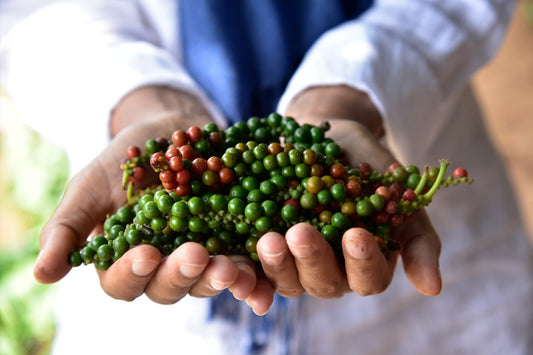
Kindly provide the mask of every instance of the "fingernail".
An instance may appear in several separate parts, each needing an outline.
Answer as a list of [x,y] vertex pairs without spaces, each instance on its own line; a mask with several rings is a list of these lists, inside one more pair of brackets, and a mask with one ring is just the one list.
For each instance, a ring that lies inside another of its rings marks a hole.
[[193,264],[187,263],[183,263],[179,265],[179,270],[181,274],[188,278],[194,278],[200,275],[203,270],[204,270],[205,266],[206,265]]
[[273,254],[263,252],[261,255],[264,262],[271,265],[278,265],[282,263],[285,257],[286,253],[284,250],[280,252]]
[[312,245],[308,244],[302,244],[304,245],[297,244],[293,244],[288,242],[291,252],[295,257],[299,257],[301,258],[310,256],[313,252],[314,251],[314,247]]
[[229,285],[229,283],[220,281],[215,279],[211,279],[210,282],[211,287],[215,289],[216,290],[222,290],[226,289]]
[[366,243],[361,241],[356,238],[348,238],[345,246],[349,255],[354,258],[362,260],[367,259],[370,257],[370,253]]
[[154,261],[145,259],[134,259],[131,266],[132,270],[133,273],[138,276],[143,277],[147,276],[153,272],[158,265],[158,263]]

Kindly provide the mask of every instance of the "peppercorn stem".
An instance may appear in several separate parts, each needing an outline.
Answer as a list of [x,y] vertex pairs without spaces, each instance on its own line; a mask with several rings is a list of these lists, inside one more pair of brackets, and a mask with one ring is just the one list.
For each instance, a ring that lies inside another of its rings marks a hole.
[[127,187],[127,200],[128,202],[132,201],[132,200],[134,196],[134,186],[133,182],[129,182],[129,183]]
[[449,161],[442,159],[440,162],[440,167],[439,172],[434,183],[428,192],[421,197],[428,203],[430,202],[433,196],[439,188],[444,178],[444,176],[449,165]]
[[128,180],[131,174],[129,173],[127,168],[124,168],[123,172],[122,181],[122,189],[125,190],[128,182]]
[[425,166],[424,169],[424,171],[419,182],[414,191],[417,196],[420,195],[426,184],[428,179],[429,166]]

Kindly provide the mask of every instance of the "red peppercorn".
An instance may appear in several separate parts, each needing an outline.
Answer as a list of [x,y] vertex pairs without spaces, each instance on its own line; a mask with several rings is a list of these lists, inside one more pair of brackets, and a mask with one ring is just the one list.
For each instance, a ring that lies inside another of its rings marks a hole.
[[182,130],[176,130],[172,135],[172,141],[175,146],[179,148],[180,147],[186,145],[188,142],[188,137],[186,132]]
[[168,182],[162,182],[162,186],[167,190],[175,190],[178,185],[175,181],[170,181]]
[[219,171],[223,166],[223,164],[220,158],[216,156],[211,156],[207,161],[207,169],[214,171]]
[[460,168],[456,168],[453,173],[453,178],[456,179],[460,178],[464,178],[468,177],[468,175],[467,171],[463,168],[459,167]]
[[366,162],[362,162],[358,164],[358,170],[362,173],[363,177],[364,178],[369,175],[372,171],[372,168],[370,164]]
[[136,167],[132,169],[132,174],[131,178],[133,182],[137,182],[138,183],[142,181],[146,175],[146,169],[143,167]]
[[181,153],[175,146],[171,146],[173,147],[169,149],[168,148],[165,154],[165,157],[168,159],[173,158],[171,157],[177,156],[181,157]]
[[[175,194],[181,197],[186,196],[190,193],[191,189],[189,184],[180,184],[175,188],[174,192],[177,193]],[[184,171],[186,171],[185,169]]]
[[166,170],[168,167],[168,162],[165,156],[161,153],[157,152],[152,155],[150,159],[150,164],[155,171],[157,172],[160,170]]
[[395,169],[402,166],[400,165],[402,164],[397,163],[393,163],[389,165],[388,170],[387,168],[388,173],[392,174]]
[[188,128],[187,133],[188,138],[191,143],[195,143],[201,140],[202,138],[202,129],[196,126],[192,126]]
[[207,163],[205,159],[200,157],[201,158],[196,158],[192,161],[191,168],[191,172],[194,174],[199,175],[203,174],[204,171],[207,170]]
[[404,217],[403,215],[395,214],[390,217],[390,222],[391,226],[396,227],[400,225],[404,222]]
[[223,140],[223,138],[220,132],[211,132],[208,139],[210,144],[213,146],[218,146],[222,144]]
[[339,163],[334,163],[330,168],[330,175],[334,177],[335,178],[341,178],[343,177],[345,173],[345,169],[343,165]]
[[164,170],[159,173],[159,177],[160,181],[164,183],[175,182],[175,177],[174,173],[170,170]]
[[415,201],[417,196],[416,197],[416,193],[411,189],[406,189],[402,195],[402,199],[408,201]]
[[171,170],[176,171],[174,172],[180,171],[184,168],[184,164],[183,160],[181,156],[174,156],[170,158],[169,162],[169,166]]
[[290,198],[284,202],[284,205],[286,205],[288,204],[294,207],[298,210],[300,210],[300,204],[298,200],[293,198]]
[[384,209],[385,212],[389,214],[394,214],[396,213],[398,209],[398,205],[396,201],[394,200],[388,200],[390,201],[386,202]]
[[398,183],[394,183],[389,186],[389,187],[391,194],[391,200],[393,200],[398,201],[401,197],[404,191],[402,186]]
[[229,168],[225,167],[224,167],[218,171],[219,179],[219,181],[223,184],[228,184],[232,182],[233,181],[235,176],[233,170]]
[[382,185],[378,187],[377,187],[375,191],[375,193],[383,197],[384,200],[387,201],[391,199],[391,192],[389,188],[389,187]]
[[352,180],[351,180],[346,183],[346,189],[348,196],[352,197],[356,197],[357,196],[361,193],[362,189],[360,184],[359,183],[359,182]]
[[177,172],[176,175],[176,182],[180,185],[188,184],[190,180],[191,176],[189,170],[184,169],[182,170]]
[[182,155],[182,158],[191,161],[194,159],[194,155],[195,155],[193,147],[189,145],[183,145],[179,147],[179,149]]
[[129,146],[127,149],[127,155],[128,159],[132,159],[141,155],[141,152],[139,147],[135,146]]

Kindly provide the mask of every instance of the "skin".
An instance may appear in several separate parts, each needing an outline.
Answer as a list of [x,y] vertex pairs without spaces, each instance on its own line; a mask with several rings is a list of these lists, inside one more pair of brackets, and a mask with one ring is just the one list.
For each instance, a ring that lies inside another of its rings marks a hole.
[[[103,290],[113,298],[131,301],[144,293],[155,302],[166,304],[175,303],[188,294],[197,297],[211,297],[228,288],[237,299],[243,300],[260,316],[270,309],[275,292],[288,297],[295,297],[306,293],[321,298],[336,298],[351,292],[364,296],[383,292],[391,282],[397,259],[401,256],[406,274],[419,293],[429,296],[439,294],[441,287],[438,259],[440,252],[440,241],[426,214],[422,212],[414,220],[395,229],[393,233],[400,246],[400,251],[385,257],[380,251],[374,237],[364,229],[352,228],[345,233],[342,241],[345,264],[339,265],[331,248],[317,230],[304,223],[293,226],[284,236],[274,233],[266,233],[259,241],[256,248],[264,270],[259,271],[252,260],[243,256],[209,256],[207,250],[197,243],[185,243],[164,259],[153,246],[144,245],[133,248],[105,271],[98,271]],[[119,166],[128,146],[135,144],[141,146],[148,139],[160,136],[168,137],[177,129],[186,129],[193,124],[201,127],[212,120],[199,102],[190,95],[169,88],[152,86],[138,89],[123,98],[112,113],[110,124],[114,136],[107,148],[84,169],[73,178],[56,210],[41,232],[41,251],[35,265],[34,273],[36,280],[42,283],[56,283],[69,272],[68,255],[78,245],[84,243],[87,237],[101,232],[106,215],[112,213],[126,201],[125,193],[116,187],[121,185],[121,170],[112,168]],[[315,124],[328,120],[333,128],[327,133],[348,152],[352,163],[367,161],[375,168],[382,170],[396,160],[377,140],[384,133],[380,115],[366,94],[344,86],[310,88],[295,98],[285,114],[295,117],[300,123],[307,122]]]

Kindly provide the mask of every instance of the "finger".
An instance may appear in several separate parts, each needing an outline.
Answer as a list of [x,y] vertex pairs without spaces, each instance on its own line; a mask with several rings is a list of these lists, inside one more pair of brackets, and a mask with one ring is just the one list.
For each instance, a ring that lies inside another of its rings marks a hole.
[[50,235],[43,238],[41,248],[34,267],[34,276],[37,281],[41,283],[47,284],[55,282],[59,280],[63,277],[70,271],[71,267],[68,262],[69,255],[79,244],[77,240],[76,232],[67,225],[60,224],[53,227],[49,227],[47,231]]
[[228,289],[233,293],[234,297],[240,300],[245,300],[251,293],[256,286],[257,278],[254,262],[248,257],[236,255],[230,257],[234,262],[238,269],[239,270],[237,279],[233,283]]
[[211,258],[206,268],[201,276],[191,288],[189,294],[196,297],[210,297],[218,294],[235,282],[239,274],[239,270],[233,261],[229,257],[222,255],[216,255]]
[[327,133],[329,137],[333,137],[338,145],[342,147],[345,152],[350,164],[355,167],[358,163],[365,162],[369,163],[373,168],[379,171],[386,171],[390,164],[395,163],[396,160],[389,150],[384,147],[364,126],[356,122],[348,120],[335,120],[330,129]]
[[259,278],[258,279],[256,285],[250,296],[246,298],[246,303],[251,307],[255,314],[261,316],[267,313],[273,303],[275,290],[268,280],[264,276]]
[[345,232],[342,242],[342,246],[345,259],[345,265],[348,282],[350,289],[362,296],[377,294],[383,292],[389,285],[392,279],[397,258],[396,254],[392,254],[387,259],[381,251],[377,242],[372,234],[363,228],[352,228]]
[[161,254],[157,248],[147,245],[142,245],[132,249],[124,254],[124,255],[111,265],[109,269],[104,271],[98,270],[99,277],[102,288],[107,294],[114,298],[127,301],[131,301],[143,294],[144,290],[157,269],[161,261]]
[[421,211],[414,220],[398,227],[394,232],[394,238],[400,242],[401,246],[401,254],[405,272],[410,281],[417,290],[423,295],[432,296],[440,294],[442,286],[442,282],[439,265],[439,260],[441,249],[441,242],[428,217],[424,211]]
[[301,223],[292,227],[287,231],[286,236],[287,244],[294,258],[296,266],[298,271],[300,283],[307,292],[315,297],[324,298],[339,297],[348,290],[344,274],[339,265],[332,249],[328,243],[323,237],[319,231],[309,224]]
[[284,237],[277,233],[266,233],[257,241],[257,251],[264,273],[279,294],[286,297],[297,297],[304,293],[305,291],[300,282],[295,262]]
[[185,296],[189,291],[191,287],[208,265],[209,261],[209,255],[206,249],[198,243],[189,242],[182,245],[166,258],[164,259],[156,273],[151,279],[145,290],[146,295],[155,302],[163,304],[171,304],[175,303]]
[[[106,214],[112,210],[109,197],[111,193],[106,182],[106,177],[98,174],[97,163],[93,162],[87,169],[97,171],[93,176],[82,172],[73,178],[56,210],[42,231],[40,236],[41,250],[34,268],[34,275],[37,281],[44,283],[52,283],[58,281],[68,273],[70,269],[68,262],[69,254],[80,245],[85,244],[87,237],[96,225],[104,220]],[[94,181],[100,181],[96,185]]]

